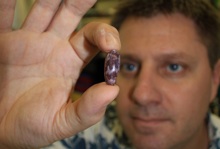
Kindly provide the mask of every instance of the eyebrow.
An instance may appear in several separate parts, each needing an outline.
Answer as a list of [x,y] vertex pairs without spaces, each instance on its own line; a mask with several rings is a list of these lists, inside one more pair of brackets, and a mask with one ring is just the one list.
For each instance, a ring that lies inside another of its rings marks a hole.
[[171,53],[163,53],[157,56],[156,55],[156,60],[162,61],[163,60],[170,60],[175,59],[173,60],[177,59],[190,60],[188,61],[194,62],[195,61],[194,58],[190,55],[186,53],[182,52],[177,52],[179,53],[173,52],[169,52]]
[[139,62],[141,61],[138,57],[132,54],[121,54],[120,56],[122,61],[125,60],[127,60]]
[[[180,59],[189,61],[193,63],[195,63],[195,58],[188,54],[183,52],[166,52],[168,53],[164,52],[166,53],[162,53],[154,57],[156,58],[153,58],[157,60],[155,61],[161,61],[174,60],[178,60]],[[137,62],[141,62],[141,59],[137,56],[134,54],[121,54],[121,58],[122,62],[124,60],[134,61]]]

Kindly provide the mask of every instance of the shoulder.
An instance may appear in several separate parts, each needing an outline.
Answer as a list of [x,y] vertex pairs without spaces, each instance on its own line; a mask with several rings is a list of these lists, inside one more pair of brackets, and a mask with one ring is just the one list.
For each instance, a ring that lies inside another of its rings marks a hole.
[[212,148],[220,149],[220,118],[217,116],[213,114],[210,114],[209,128],[209,132],[210,142],[211,144],[209,145],[213,147]]
[[210,119],[211,117],[211,121],[214,126],[218,128],[220,128],[220,117],[216,116],[218,115],[211,114]]

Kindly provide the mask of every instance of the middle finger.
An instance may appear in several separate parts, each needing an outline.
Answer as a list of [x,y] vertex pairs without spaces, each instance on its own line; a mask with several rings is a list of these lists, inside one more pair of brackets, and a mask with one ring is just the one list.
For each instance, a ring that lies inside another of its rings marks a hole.
[[45,31],[48,27],[56,12],[62,0],[52,0],[54,1],[48,0],[36,0],[33,6],[22,27],[22,29],[23,29],[31,31],[40,32],[40,33]]
[[49,27],[48,30],[49,31],[53,32],[62,38],[66,38],[70,37],[70,36],[77,26],[79,22],[85,13],[93,6],[96,1],[97,0],[65,0],[61,5],[57,13]]

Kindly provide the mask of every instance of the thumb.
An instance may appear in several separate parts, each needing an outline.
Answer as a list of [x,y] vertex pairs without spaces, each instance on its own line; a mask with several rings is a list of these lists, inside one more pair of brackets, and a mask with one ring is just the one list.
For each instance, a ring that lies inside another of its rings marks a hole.
[[80,99],[79,99],[73,103],[68,103],[67,106],[63,112],[65,113],[60,115],[65,115],[64,118],[64,124],[60,125],[63,128],[62,133],[65,134],[65,137],[69,137],[85,129],[98,122],[103,116],[105,112],[107,105],[115,99],[119,91],[119,87],[115,85],[114,86],[108,85],[107,84],[103,82],[95,85],[91,87],[82,95]]

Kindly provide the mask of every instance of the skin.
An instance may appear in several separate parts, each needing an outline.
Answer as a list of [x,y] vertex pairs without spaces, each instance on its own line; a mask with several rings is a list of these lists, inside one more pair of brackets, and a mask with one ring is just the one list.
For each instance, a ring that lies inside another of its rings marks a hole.
[[120,49],[120,44],[118,32],[112,27],[106,24],[94,23],[89,24],[77,33],[73,33],[79,21],[86,12],[96,1],[94,0],[64,0],[60,6],[61,0],[37,0],[21,29],[14,31],[11,28],[16,0],[0,0],[0,18],[0,149],[38,148],[49,145],[57,140],[69,137],[85,129],[99,121],[104,114],[107,105],[116,97],[119,90],[118,86],[110,86],[105,83],[101,83],[94,86],[89,89],[75,102],[71,102],[70,95],[81,71],[90,60],[98,53],[100,48],[104,52],[108,52],[113,49]]
[[206,116],[209,104],[215,97],[219,82],[219,61],[213,70],[211,70],[208,59],[206,46],[201,41],[196,31],[196,27],[193,21],[180,14],[173,14],[168,16],[158,15],[151,18],[137,18],[131,17],[126,19],[119,30],[122,47],[121,54],[121,68],[117,82],[121,89],[117,99],[117,110],[119,118],[127,135],[136,149],[193,149],[198,148],[203,149],[207,149],[208,143],[208,133],[204,120]]

